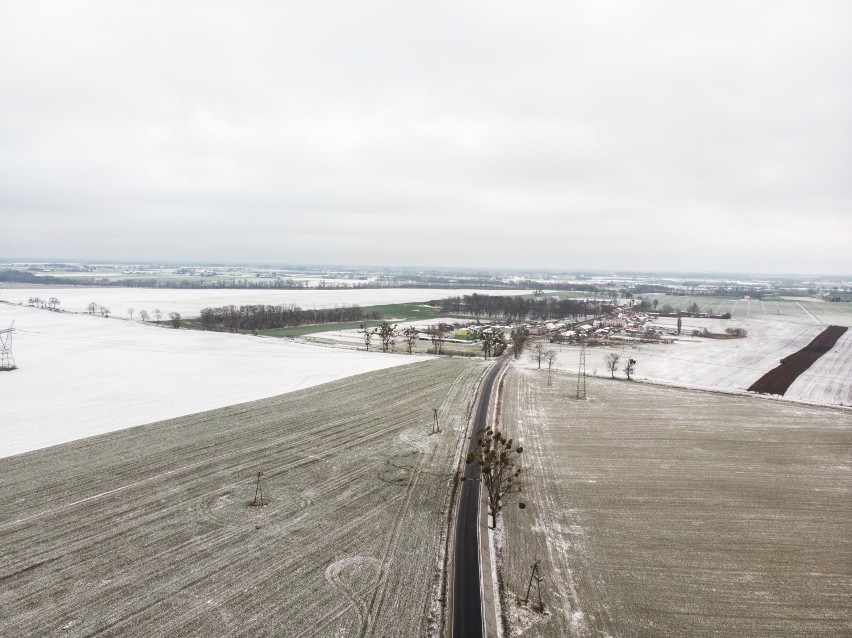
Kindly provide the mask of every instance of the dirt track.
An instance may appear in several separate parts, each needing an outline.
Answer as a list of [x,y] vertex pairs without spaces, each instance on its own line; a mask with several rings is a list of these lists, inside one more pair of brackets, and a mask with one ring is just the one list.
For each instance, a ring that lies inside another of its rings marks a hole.
[[782,359],[781,364],[764,375],[748,388],[749,391],[783,396],[794,381],[824,354],[832,349],[848,328],[844,326],[829,326],[804,348]]

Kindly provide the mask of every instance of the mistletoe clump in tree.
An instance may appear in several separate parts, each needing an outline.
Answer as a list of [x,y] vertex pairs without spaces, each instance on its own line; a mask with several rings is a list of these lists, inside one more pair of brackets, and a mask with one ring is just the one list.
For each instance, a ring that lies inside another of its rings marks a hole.
[[[492,520],[492,530],[496,527],[496,515],[502,508],[502,502],[507,495],[521,491],[517,483],[521,470],[519,462],[519,456],[523,451],[522,445],[515,447],[512,439],[506,439],[499,431],[495,431],[489,427],[484,430],[483,435],[478,441],[479,451],[468,455],[466,462],[476,464],[480,471],[480,481],[485,485],[488,495],[489,510]],[[520,502],[519,507],[524,508],[525,504]]]
[[503,351],[506,345],[506,343],[502,331],[492,328],[483,331],[482,336],[482,349],[484,354],[484,358],[487,359],[489,355],[499,356]]

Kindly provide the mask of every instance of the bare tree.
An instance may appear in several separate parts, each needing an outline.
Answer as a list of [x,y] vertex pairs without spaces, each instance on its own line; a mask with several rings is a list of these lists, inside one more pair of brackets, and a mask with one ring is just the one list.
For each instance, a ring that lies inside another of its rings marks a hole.
[[607,368],[611,373],[611,376],[614,380],[614,373],[617,369],[620,358],[620,354],[616,353],[610,353],[604,357],[604,361]]
[[373,330],[365,323],[362,323],[359,328],[359,332],[362,333],[364,342],[366,347],[366,350],[369,351],[373,334],[374,334]]
[[438,324],[427,327],[427,332],[433,345],[435,354],[442,354],[443,347],[446,340],[446,336],[448,332],[447,328],[445,324]]
[[107,307],[103,306],[99,306],[98,310],[103,317],[109,317],[110,311]]
[[627,377],[627,380],[631,380],[632,376],[635,371],[635,366],[637,362],[635,359],[628,357],[627,361],[623,369]]
[[397,324],[390,325],[387,321],[383,321],[378,327],[374,329],[375,333],[380,337],[382,352],[386,352],[394,345],[394,338],[397,334],[396,327],[397,329]]
[[513,355],[515,359],[518,359],[522,353],[526,342],[529,336],[529,333],[526,326],[517,326],[512,329],[510,336],[513,346]]
[[414,345],[416,342],[418,335],[418,331],[416,327],[412,326],[404,329],[403,334],[408,352],[408,354],[412,354],[413,352]]
[[181,316],[179,312],[174,311],[169,313],[170,318],[174,329],[179,329],[181,321]]
[[557,355],[556,351],[552,349],[545,350],[544,356],[547,362],[548,366],[548,387],[552,386],[551,385],[551,373],[557,359]]
[[208,330],[215,320],[213,308],[205,307],[207,308],[202,309],[199,315],[199,320],[202,325],[203,330]]
[[541,369],[541,365],[543,360],[545,360],[545,354],[547,349],[544,340],[536,340],[532,346],[530,352],[530,358],[538,364],[538,369]]
[[88,314],[93,315],[98,311],[99,306],[96,302],[92,302],[87,306]]
[[[469,454],[466,460],[468,464],[474,463],[478,466],[481,476],[479,480],[486,486],[488,497],[489,510],[492,518],[492,529],[496,528],[496,516],[501,509],[504,498],[510,494],[520,492],[520,487],[516,482],[521,472],[519,461],[519,456],[523,451],[522,445],[515,447],[513,440],[505,438],[499,431],[495,432],[492,428],[487,427],[478,442],[479,446],[478,452]],[[525,504],[521,502],[518,507],[524,508]]]
[[155,308],[153,312],[157,322],[159,324],[162,317],[162,312],[159,308]]
[[131,320],[133,319],[133,316],[135,312],[135,308],[131,307],[129,307],[127,312]]
[[147,311],[143,309],[144,310],[140,310],[140,318],[144,321],[142,322],[147,322],[149,319],[149,315]]
[[57,309],[60,304],[60,302],[58,298],[54,297],[50,297],[48,301],[48,305],[50,309],[55,310]]
[[681,334],[682,326],[682,318],[680,314],[678,314],[677,319],[677,334],[679,335]]

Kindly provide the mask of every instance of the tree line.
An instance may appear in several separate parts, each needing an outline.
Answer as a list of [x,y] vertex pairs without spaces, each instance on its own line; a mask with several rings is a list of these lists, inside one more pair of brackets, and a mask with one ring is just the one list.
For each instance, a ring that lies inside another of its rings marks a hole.
[[277,305],[230,305],[214,308],[205,308],[201,311],[198,319],[204,329],[226,329],[232,332],[239,330],[260,330],[316,324],[360,321],[366,319],[379,319],[379,314],[374,312],[367,317],[359,305],[346,305],[334,308],[314,309],[303,309],[293,303]]
[[568,318],[578,320],[587,316],[600,314],[601,302],[580,299],[532,298],[486,295],[475,293],[470,295],[451,297],[431,303],[440,307],[443,313],[457,315],[470,315],[476,317],[502,318],[505,322],[532,320],[542,320]]

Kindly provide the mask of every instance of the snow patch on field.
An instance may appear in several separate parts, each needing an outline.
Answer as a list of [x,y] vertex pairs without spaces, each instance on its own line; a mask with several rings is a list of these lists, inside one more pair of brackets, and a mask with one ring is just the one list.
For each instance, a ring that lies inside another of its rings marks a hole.
[[64,313],[0,304],[0,324],[7,327],[14,319],[13,347],[18,370],[0,373],[0,458],[125,428],[281,394],[358,374],[424,360],[417,356],[396,356],[319,347],[276,339],[233,334],[177,330],[123,320]]

